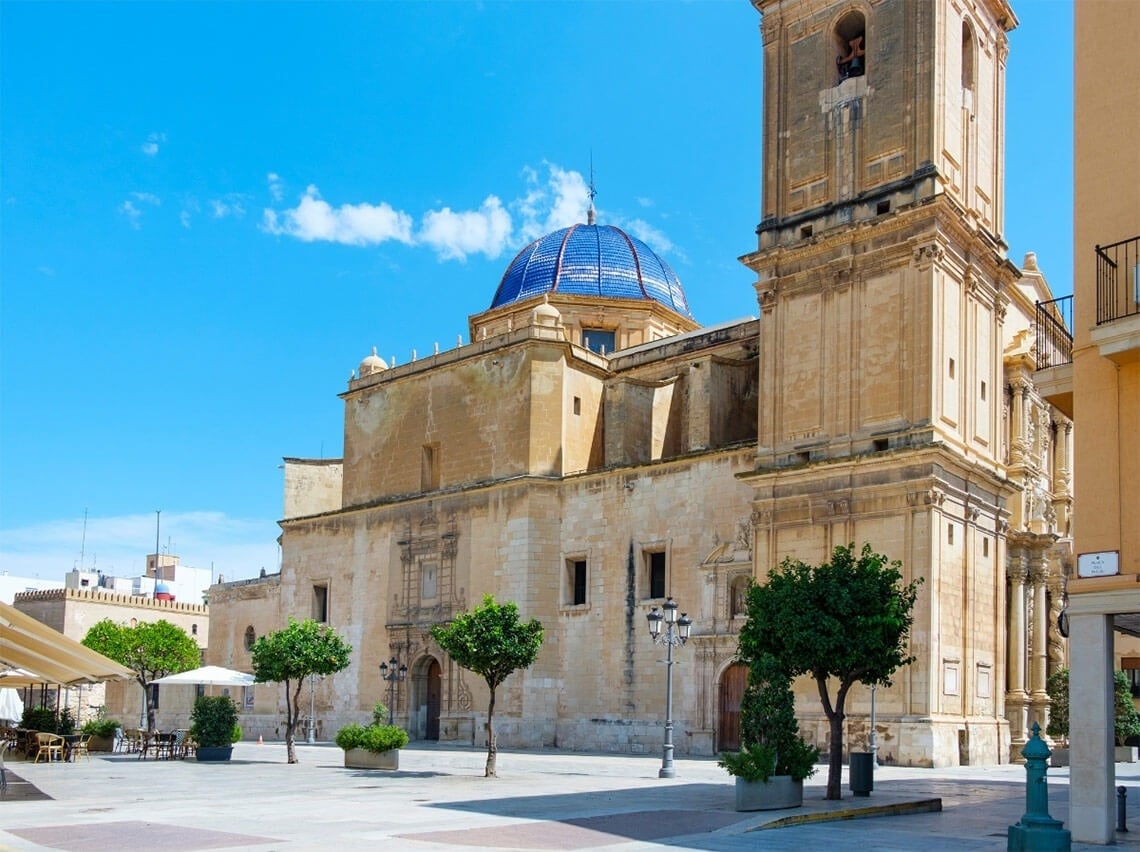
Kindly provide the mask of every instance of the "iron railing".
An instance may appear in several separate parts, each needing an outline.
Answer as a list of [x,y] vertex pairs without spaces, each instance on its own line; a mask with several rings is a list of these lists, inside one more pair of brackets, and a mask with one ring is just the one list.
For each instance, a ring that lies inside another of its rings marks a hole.
[[1035,314],[1036,338],[1036,366],[1037,370],[1072,363],[1072,352],[1073,296],[1070,295],[1045,302],[1037,302]]
[[1105,246],[1096,246],[1097,326],[1106,323],[1140,313],[1140,236]]

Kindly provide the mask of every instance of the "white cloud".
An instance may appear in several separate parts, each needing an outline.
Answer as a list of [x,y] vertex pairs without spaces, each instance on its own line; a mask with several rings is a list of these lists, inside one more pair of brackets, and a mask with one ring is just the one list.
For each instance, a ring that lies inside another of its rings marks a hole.
[[[475,253],[494,259],[507,250],[514,250],[550,232],[586,221],[590,201],[588,184],[581,173],[544,161],[545,177],[534,166],[523,167],[524,194],[505,204],[498,195],[490,194],[477,209],[462,210],[443,205],[422,215],[418,230],[413,231],[413,218],[408,214],[394,209],[389,203],[332,206],[321,198],[317,186],[310,185],[296,207],[283,210],[264,208],[262,229],[271,234],[288,236],[308,242],[320,241],[365,246],[396,240],[409,246],[423,246],[434,250],[441,260],[464,260]],[[675,251],[675,246],[663,232],[641,219],[632,219],[626,224],[612,216],[607,223],[618,225],[661,252]],[[267,173],[268,187],[276,199],[282,187],[278,174]],[[638,199],[642,206],[653,205],[649,199]],[[599,221],[606,222],[607,218],[599,213]]]
[[160,143],[165,143],[167,137],[165,133],[156,132],[148,134],[146,141],[142,144],[141,149],[144,154],[151,157],[156,156],[160,148]]
[[245,204],[249,197],[238,193],[231,193],[218,199],[214,199],[209,202],[214,218],[224,218],[232,216],[239,219],[246,214]]
[[140,220],[142,213],[130,200],[126,200],[118,208],[119,212],[126,216],[129,222],[133,228],[138,229],[141,227]]
[[189,211],[184,209],[180,213],[179,218],[181,223],[184,228],[189,229],[191,226],[191,215]]
[[[116,517],[88,517],[85,531],[83,518],[49,521],[0,531],[0,570],[14,577],[62,580],[67,571],[80,567],[82,546],[82,568],[120,577],[135,577],[144,574],[146,555],[154,551],[156,517],[154,512]],[[182,565],[198,568],[211,568],[229,580],[255,577],[263,566],[270,573],[279,570],[276,539],[279,529],[273,520],[236,519],[216,511],[162,512],[159,530],[162,550],[180,556]]]
[[650,208],[654,206],[654,202],[651,198],[645,197],[638,197],[637,202],[641,207]]
[[276,202],[283,200],[283,185],[280,177],[275,173],[271,172],[267,174],[267,182],[270,194]]
[[145,204],[159,207],[161,201],[158,197],[150,193],[142,192],[130,192],[130,198],[119,204],[118,211],[127,218],[132,228],[140,230],[143,211],[139,205]]
[[588,187],[584,178],[580,173],[572,170],[564,170],[552,163],[546,163],[548,174],[545,184],[541,183],[537,171],[530,167],[524,168],[523,174],[528,187],[527,193],[512,204],[523,218],[515,242],[520,246],[551,232],[574,224],[585,223],[589,199]]
[[499,199],[493,195],[487,197],[478,210],[455,212],[448,207],[425,214],[418,236],[419,241],[434,248],[441,259],[452,259],[465,260],[469,254],[481,253],[490,258],[496,258],[507,245],[511,235],[512,224],[510,215],[503,207]]
[[632,219],[623,223],[621,227],[633,236],[644,242],[658,253],[666,253],[674,250],[674,246],[671,241],[663,232],[641,219]]
[[45,276],[50,278],[55,276],[56,272],[54,268],[46,265],[42,265],[37,267],[37,271],[41,274]]
[[316,186],[310,185],[296,207],[278,213],[270,208],[264,211],[263,229],[272,234],[291,236],[306,242],[323,241],[355,245],[376,245],[393,239],[408,244],[412,244],[412,218],[404,212],[394,210],[386,201],[378,205],[363,203],[354,205],[346,203],[335,209],[322,199]]

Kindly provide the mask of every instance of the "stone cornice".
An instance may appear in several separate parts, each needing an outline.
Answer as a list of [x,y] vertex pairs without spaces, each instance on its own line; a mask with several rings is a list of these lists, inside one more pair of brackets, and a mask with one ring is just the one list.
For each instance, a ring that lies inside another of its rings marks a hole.
[[138,595],[131,595],[95,589],[49,589],[17,593],[14,597],[14,603],[78,602],[127,607],[134,609],[153,610],[157,612],[174,613],[191,615],[208,614],[208,607],[204,605],[154,599]]

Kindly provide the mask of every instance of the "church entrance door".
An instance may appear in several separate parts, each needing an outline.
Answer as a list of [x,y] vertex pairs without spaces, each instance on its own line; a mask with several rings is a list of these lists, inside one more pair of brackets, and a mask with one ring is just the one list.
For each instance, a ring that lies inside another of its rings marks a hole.
[[440,736],[440,719],[442,684],[441,668],[439,662],[433,658],[430,664],[427,674],[427,711],[425,739],[438,741]]
[[727,668],[722,675],[719,686],[719,724],[717,742],[717,751],[738,751],[741,746],[741,718],[740,707],[747,678],[748,667],[744,664],[736,663]]

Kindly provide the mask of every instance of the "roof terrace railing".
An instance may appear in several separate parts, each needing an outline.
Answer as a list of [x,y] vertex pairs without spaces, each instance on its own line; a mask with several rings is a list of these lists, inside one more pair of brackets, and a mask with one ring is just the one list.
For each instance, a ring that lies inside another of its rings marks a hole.
[[1037,302],[1035,314],[1036,338],[1036,369],[1040,370],[1065,364],[1072,363],[1072,350],[1073,296],[1070,295],[1045,302]]
[[1097,326],[1140,313],[1140,236],[1105,246],[1096,246],[1096,258]]

